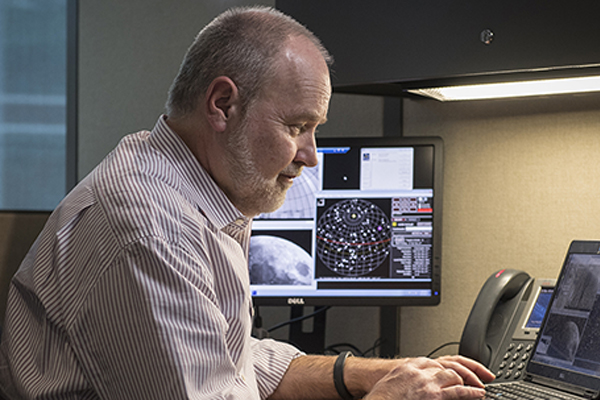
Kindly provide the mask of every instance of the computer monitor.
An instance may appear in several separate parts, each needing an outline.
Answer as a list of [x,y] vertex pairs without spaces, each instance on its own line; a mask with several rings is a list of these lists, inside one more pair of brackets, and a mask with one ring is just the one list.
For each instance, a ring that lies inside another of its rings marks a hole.
[[254,219],[249,256],[249,267],[252,297],[255,305],[302,305],[315,306],[338,305],[382,306],[435,305],[440,302],[441,269],[442,167],[443,143],[441,138],[371,137],[367,138],[330,138],[317,140],[319,164],[313,168],[306,168],[289,190],[284,205],[273,213],[261,215]]

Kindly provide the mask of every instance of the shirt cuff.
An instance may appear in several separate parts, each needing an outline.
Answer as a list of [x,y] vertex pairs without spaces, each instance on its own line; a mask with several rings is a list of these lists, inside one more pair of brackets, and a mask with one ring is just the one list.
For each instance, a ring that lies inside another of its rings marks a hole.
[[260,340],[252,337],[253,362],[257,380],[257,384],[261,399],[266,399],[273,393],[280,383],[292,360],[305,354],[303,352],[291,345],[270,339],[264,339]]

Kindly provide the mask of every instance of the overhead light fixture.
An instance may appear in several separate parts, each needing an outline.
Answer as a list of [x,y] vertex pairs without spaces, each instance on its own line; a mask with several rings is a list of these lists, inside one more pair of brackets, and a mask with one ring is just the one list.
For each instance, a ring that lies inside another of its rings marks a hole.
[[600,76],[587,76],[585,77],[578,77],[527,81],[481,84],[413,89],[407,89],[408,92],[432,98],[443,102],[449,101],[493,99],[532,96],[542,96],[559,94],[582,93],[600,91]]

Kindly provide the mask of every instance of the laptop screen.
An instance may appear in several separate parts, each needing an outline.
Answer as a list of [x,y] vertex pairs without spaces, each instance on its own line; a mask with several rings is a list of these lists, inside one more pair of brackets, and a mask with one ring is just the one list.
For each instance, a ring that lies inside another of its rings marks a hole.
[[600,385],[600,303],[599,299],[600,281],[600,258],[598,242],[573,242],[565,261],[547,314],[541,329],[532,358],[528,366],[529,373],[575,385],[598,389]]

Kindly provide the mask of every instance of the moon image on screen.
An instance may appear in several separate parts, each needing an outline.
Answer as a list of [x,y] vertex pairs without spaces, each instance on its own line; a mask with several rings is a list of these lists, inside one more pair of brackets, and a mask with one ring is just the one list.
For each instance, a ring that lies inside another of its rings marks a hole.
[[382,210],[372,202],[361,199],[348,199],[337,202],[328,208],[320,217],[317,223],[317,253],[321,261],[332,271],[339,275],[346,276],[362,276],[376,269],[382,264],[389,254],[389,245],[391,233],[391,226],[388,218]]
[[267,235],[251,236],[250,244],[249,261],[249,268],[251,284],[260,285],[310,285],[312,281],[312,268],[313,260],[309,253],[301,247],[290,241],[279,237]]

